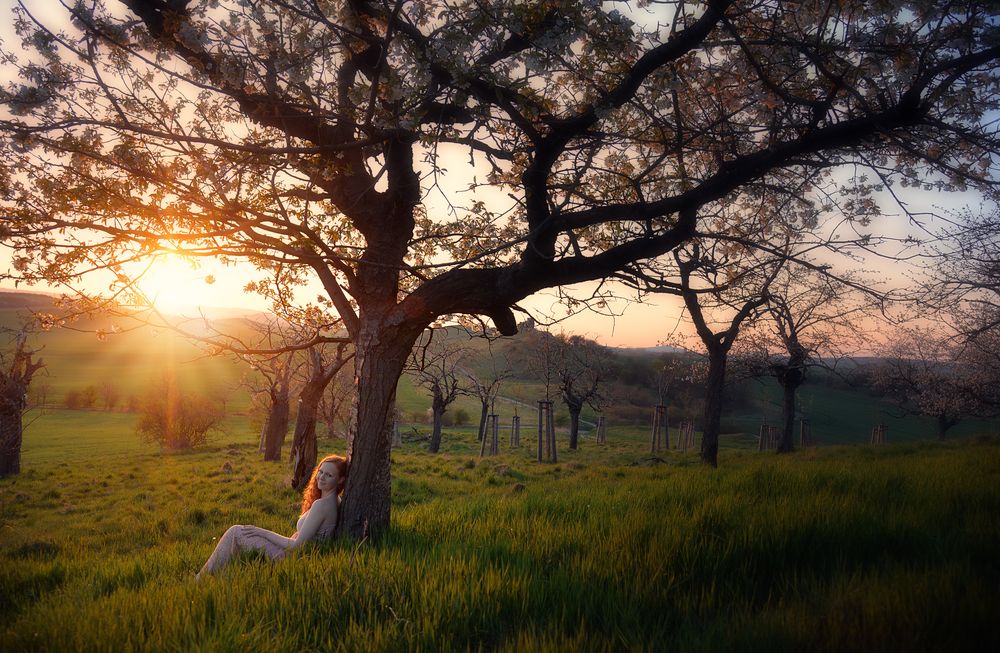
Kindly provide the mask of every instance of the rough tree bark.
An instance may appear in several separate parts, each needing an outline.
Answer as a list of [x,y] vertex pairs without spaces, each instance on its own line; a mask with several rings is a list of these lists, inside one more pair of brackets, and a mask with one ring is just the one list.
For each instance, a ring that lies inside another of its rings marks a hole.
[[708,357],[709,365],[706,381],[704,405],[704,424],[700,455],[702,460],[713,467],[717,467],[722,406],[729,346],[708,346]]
[[390,453],[397,382],[403,370],[410,351],[423,327],[405,331],[391,327],[379,328],[378,321],[373,324],[363,324],[356,344],[355,367],[357,387],[365,389],[355,397],[354,421],[355,427],[349,434],[348,456],[351,461],[345,490],[340,530],[358,539],[377,534],[389,525],[390,511]]
[[477,440],[481,442],[485,436],[486,424],[489,411],[489,405],[490,401],[488,397],[480,396],[481,412],[478,431]]
[[574,450],[578,449],[580,416],[583,407],[582,403],[572,403],[566,402],[567,407],[570,415],[570,431],[569,448]]
[[290,415],[290,405],[289,392],[287,386],[283,386],[270,391],[270,404],[264,436],[264,461],[279,461],[281,457],[281,450],[289,429]]
[[797,391],[805,379],[805,370],[800,364],[790,360],[787,367],[776,375],[783,392],[783,424],[782,433],[777,448],[777,453],[788,453],[794,451],[794,432]]
[[429,450],[432,453],[438,453],[440,449],[443,415],[448,407],[439,391],[435,391],[432,401],[432,432]]

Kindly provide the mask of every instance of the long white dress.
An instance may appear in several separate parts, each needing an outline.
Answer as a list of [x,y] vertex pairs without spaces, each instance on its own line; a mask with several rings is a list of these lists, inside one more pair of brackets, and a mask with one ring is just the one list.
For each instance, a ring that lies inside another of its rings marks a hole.
[[[252,525],[235,525],[230,527],[220,539],[214,551],[196,577],[200,578],[206,574],[214,574],[229,563],[237,555],[242,551],[255,550],[262,551],[270,560],[280,559],[296,541],[303,524],[311,512],[311,508],[300,515],[296,525],[296,534],[289,538],[269,530]],[[336,520],[325,519],[313,539],[325,539],[332,536]]]

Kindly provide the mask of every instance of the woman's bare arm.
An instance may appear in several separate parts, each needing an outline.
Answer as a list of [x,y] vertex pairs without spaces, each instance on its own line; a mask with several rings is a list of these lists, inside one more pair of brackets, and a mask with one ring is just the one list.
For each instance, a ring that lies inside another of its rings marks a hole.
[[291,544],[286,548],[294,548],[314,539],[323,523],[328,519],[336,520],[337,508],[337,496],[330,496],[315,500],[302,526],[291,540]]

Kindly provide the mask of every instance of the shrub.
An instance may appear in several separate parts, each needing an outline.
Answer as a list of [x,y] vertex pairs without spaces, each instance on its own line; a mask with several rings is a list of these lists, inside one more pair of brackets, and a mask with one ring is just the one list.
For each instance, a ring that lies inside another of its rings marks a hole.
[[96,402],[98,393],[96,386],[90,385],[82,389],[72,389],[66,392],[64,396],[64,403],[67,408],[74,410],[89,410],[93,408]]
[[80,409],[80,391],[75,389],[70,389],[64,395],[64,404],[68,409],[75,410]]
[[455,425],[460,426],[468,425],[471,421],[471,417],[468,411],[464,408],[458,408],[453,411],[453,421]]
[[206,442],[209,431],[216,429],[223,416],[223,410],[219,403],[203,396],[179,392],[174,381],[168,380],[153,388],[142,403],[141,414],[135,429],[144,440],[155,442],[164,448],[172,450],[190,449]]

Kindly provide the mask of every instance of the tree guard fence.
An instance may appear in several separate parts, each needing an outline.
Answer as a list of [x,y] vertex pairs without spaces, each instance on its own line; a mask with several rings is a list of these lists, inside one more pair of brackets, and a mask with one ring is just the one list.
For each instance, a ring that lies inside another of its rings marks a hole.
[[550,400],[540,400],[538,403],[538,462],[544,462],[557,463],[557,458],[555,432],[553,416],[553,402]]
[[874,445],[886,444],[886,426],[882,423],[878,423],[873,428],[871,434],[871,444]]
[[686,453],[689,448],[695,448],[695,425],[693,421],[684,419],[681,423],[678,436],[677,447],[682,453]]
[[804,418],[800,420],[799,439],[799,443],[802,448],[814,446],[815,442],[811,430],[811,426],[808,419]]
[[667,407],[663,404],[655,406],[651,436],[651,453],[655,454],[664,449],[669,450],[669,436]]
[[485,433],[481,443],[480,458],[485,455],[494,456],[499,454],[499,417],[496,413],[488,415],[485,427]]
[[769,425],[766,422],[761,425],[758,437],[758,451],[776,450],[780,436],[779,428],[775,426]]

